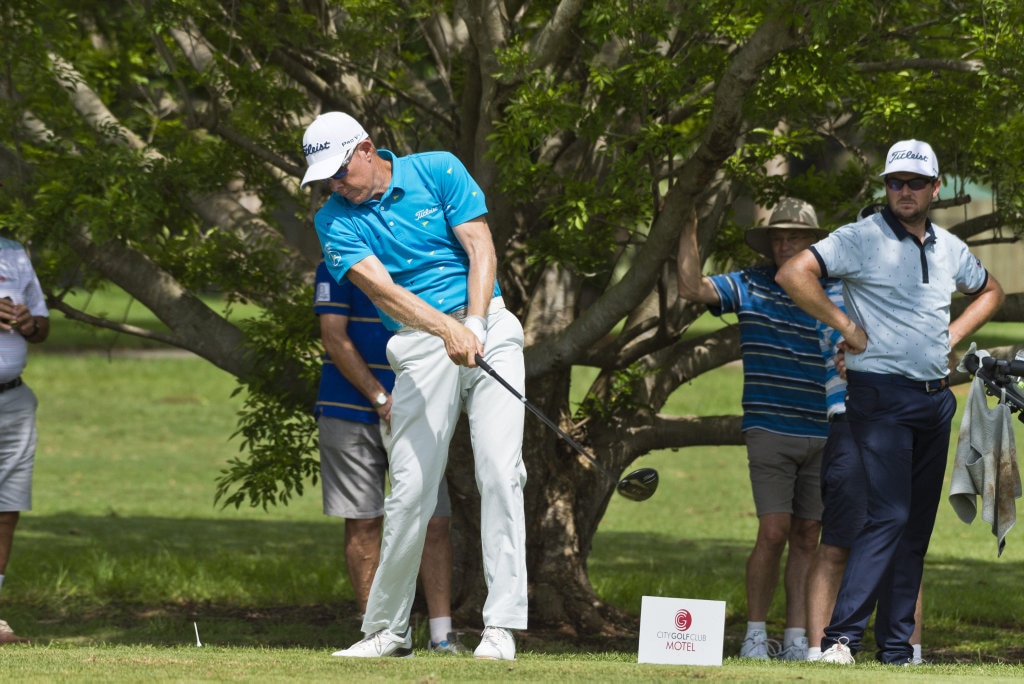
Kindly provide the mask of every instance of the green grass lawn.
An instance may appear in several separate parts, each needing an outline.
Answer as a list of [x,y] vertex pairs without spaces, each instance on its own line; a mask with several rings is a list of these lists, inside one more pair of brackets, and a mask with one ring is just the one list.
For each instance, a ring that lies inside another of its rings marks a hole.
[[[685,677],[751,681],[937,678],[1019,680],[1024,674],[1020,636],[1024,619],[1024,539],[1014,529],[1002,558],[997,558],[994,538],[984,523],[962,524],[944,500],[926,569],[925,652],[940,664],[906,673],[865,661],[847,670],[807,663],[747,663],[729,657],[722,668],[685,668],[636,664],[636,639],[571,641],[552,634],[524,632],[515,664],[435,657],[420,650],[412,661],[338,662],[327,654],[359,637],[343,563],[341,522],[321,516],[319,487],[311,487],[289,506],[272,509],[221,509],[213,504],[214,478],[239,448],[230,438],[239,405],[232,377],[190,355],[138,353],[116,341],[93,353],[53,353],[67,348],[56,339],[52,348],[34,350],[24,377],[39,395],[39,440],[32,511],[23,515],[0,600],[0,616],[35,641],[33,646],[0,648],[0,676],[6,681],[213,681],[362,679],[376,681],[477,681],[497,677],[536,681],[658,680]],[[756,528],[742,447],[700,448],[651,453],[636,464],[656,467],[662,476],[659,492],[645,504],[614,497],[596,537],[588,567],[600,597],[635,615],[644,594],[722,600],[727,604],[726,657],[736,653],[745,622],[743,570]],[[732,411],[738,409],[740,369],[731,365],[679,389],[666,411],[680,413]],[[773,631],[782,632],[782,593],[778,593],[769,618]],[[990,344],[1010,344],[1017,331],[993,331]],[[417,644],[422,644],[427,626],[417,623]],[[68,323],[56,318],[55,338]],[[204,647],[196,647],[196,628]]]

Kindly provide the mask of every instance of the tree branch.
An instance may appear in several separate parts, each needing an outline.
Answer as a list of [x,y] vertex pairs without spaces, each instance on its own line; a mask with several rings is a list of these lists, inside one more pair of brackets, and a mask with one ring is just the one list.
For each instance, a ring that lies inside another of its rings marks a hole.
[[674,416],[658,414],[652,426],[643,426],[630,430],[629,445],[630,450],[636,449],[636,455],[648,453],[653,450],[705,446],[744,445],[744,437],[741,429],[742,415],[696,416]]
[[[185,289],[169,274],[140,252],[113,241],[100,245],[95,244],[86,230],[69,230],[69,243],[85,262],[126,291],[132,293],[151,311],[174,332],[174,337],[164,337],[165,341],[195,353],[238,378],[246,378],[252,370],[252,359],[245,351],[243,334],[237,327],[211,309],[197,297]],[[123,332],[134,334],[131,330],[124,328]]]
[[560,62],[565,53],[576,49],[577,39],[572,35],[577,22],[587,3],[582,0],[562,0],[558,4],[548,21],[534,39],[531,54],[534,66],[542,69]]
[[907,70],[930,71],[948,71],[966,73],[979,73],[984,67],[984,62],[976,60],[932,59],[918,58],[914,59],[891,60],[882,62],[860,63],[852,65],[854,69],[863,73],[898,72]]
[[734,153],[743,119],[743,108],[763,69],[779,54],[800,44],[803,39],[790,17],[767,17],[737,52],[719,82],[711,115],[702,142],[694,154],[683,163],[677,183],[666,195],[664,210],[656,217],[646,241],[638,251],[630,268],[620,281],[606,290],[595,305],[589,307],[567,328],[549,340],[526,350],[527,376],[542,374],[573,363],[629,313],[652,289],[661,271],[661,265],[672,254],[683,216],[694,206],[695,198],[708,187],[725,160]]

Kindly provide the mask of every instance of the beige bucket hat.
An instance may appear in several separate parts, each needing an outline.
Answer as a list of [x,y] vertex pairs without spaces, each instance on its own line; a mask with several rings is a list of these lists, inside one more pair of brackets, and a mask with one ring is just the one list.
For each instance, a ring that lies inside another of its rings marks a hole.
[[818,224],[815,210],[811,204],[795,198],[782,198],[774,209],[766,225],[749,228],[745,234],[745,241],[752,249],[769,258],[773,258],[771,246],[771,229],[798,229],[815,231],[816,237],[824,237],[829,233],[825,230],[820,228]]

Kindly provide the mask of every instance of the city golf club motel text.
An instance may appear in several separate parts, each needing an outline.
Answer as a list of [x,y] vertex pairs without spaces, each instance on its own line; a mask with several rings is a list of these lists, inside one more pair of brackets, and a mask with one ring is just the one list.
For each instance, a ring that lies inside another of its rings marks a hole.
[[689,632],[693,622],[691,613],[685,609],[681,609],[675,613],[674,622],[675,630],[659,630],[655,636],[660,639],[665,639],[665,650],[672,651],[685,651],[696,652],[698,643],[709,641],[707,633]]

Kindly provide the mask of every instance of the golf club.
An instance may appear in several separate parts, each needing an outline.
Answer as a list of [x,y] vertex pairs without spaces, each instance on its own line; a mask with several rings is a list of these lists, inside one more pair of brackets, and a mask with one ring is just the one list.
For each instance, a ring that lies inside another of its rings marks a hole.
[[[609,478],[612,482],[616,482],[615,476],[601,464],[579,444],[560,428],[495,371],[478,353],[475,357],[477,365],[513,394],[527,408]],[[657,489],[659,478],[657,471],[651,468],[642,468],[630,473],[617,482],[616,491],[625,498],[635,501],[643,501],[651,497]]]

